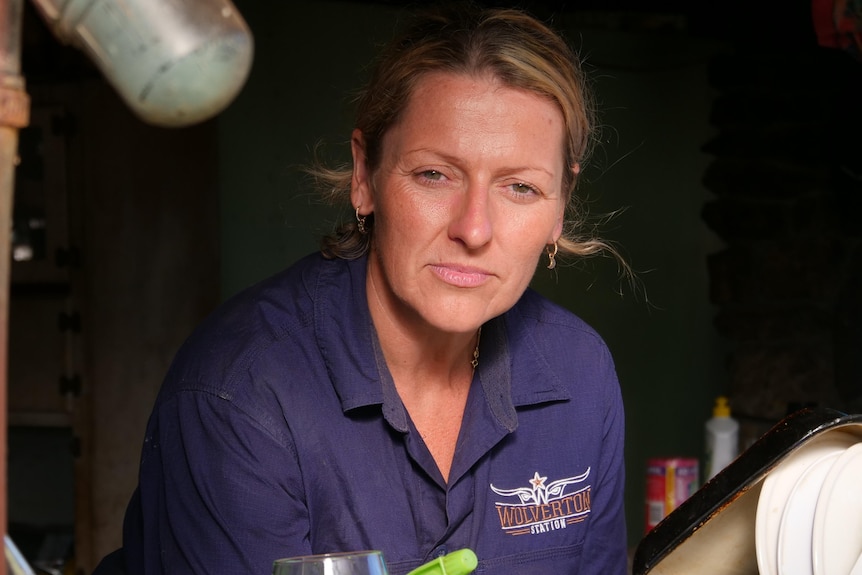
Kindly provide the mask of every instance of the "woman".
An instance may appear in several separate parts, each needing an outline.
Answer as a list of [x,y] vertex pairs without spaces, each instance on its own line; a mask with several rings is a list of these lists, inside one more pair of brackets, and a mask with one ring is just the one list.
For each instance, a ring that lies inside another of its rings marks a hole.
[[600,337],[576,317],[527,289],[540,258],[552,269],[560,254],[589,255],[606,247],[602,242],[574,237],[565,217],[591,129],[584,86],[574,55],[556,33],[522,12],[461,7],[422,15],[383,54],[359,103],[350,170],[316,170],[335,195],[348,194],[357,218],[324,242],[323,250],[229,301],[200,326],[180,351],[169,372],[147,428],[138,487],[129,506],[124,531],[125,566],[129,573],[267,573],[277,557],[363,549],[382,549],[391,573],[400,575],[444,553],[468,546],[477,553],[481,573],[625,573],[626,565],[623,502],[623,408],[612,360]]

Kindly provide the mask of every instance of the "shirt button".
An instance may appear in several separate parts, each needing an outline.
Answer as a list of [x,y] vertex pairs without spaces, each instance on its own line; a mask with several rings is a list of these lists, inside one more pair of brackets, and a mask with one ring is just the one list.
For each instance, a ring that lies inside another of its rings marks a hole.
[[441,546],[434,550],[433,554],[437,557],[441,557],[446,555],[447,553],[447,549],[445,546]]

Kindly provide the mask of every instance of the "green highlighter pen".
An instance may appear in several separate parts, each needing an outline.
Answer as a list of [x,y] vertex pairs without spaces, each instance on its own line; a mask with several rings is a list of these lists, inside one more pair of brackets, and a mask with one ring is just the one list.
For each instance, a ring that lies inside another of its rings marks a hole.
[[477,555],[470,549],[464,548],[437,558],[427,563],[408,573],[408,575],[466,575],[473,572],[477,565]]

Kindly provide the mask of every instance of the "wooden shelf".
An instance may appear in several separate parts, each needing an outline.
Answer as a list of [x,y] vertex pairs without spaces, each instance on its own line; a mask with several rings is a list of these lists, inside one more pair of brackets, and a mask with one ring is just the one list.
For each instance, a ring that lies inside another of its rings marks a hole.
[[7,425],[11,427],[15,426],[30,427],[70,427],[72,424],[71,414],[59,412],[39,412],[11,411],[7,413]]

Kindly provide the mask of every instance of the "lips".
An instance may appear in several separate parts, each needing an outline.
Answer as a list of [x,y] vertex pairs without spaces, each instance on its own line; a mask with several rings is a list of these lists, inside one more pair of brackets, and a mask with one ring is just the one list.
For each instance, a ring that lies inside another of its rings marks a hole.
[[469,288],[477,287],[483,285],[490,278],[492,274],[485,270],[470,266],[465,266],[454,264],[436,264],[429,267],[443,282],[456,287]]

